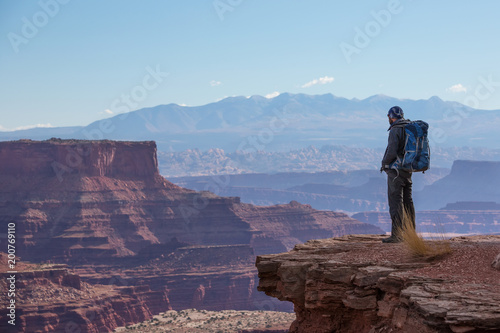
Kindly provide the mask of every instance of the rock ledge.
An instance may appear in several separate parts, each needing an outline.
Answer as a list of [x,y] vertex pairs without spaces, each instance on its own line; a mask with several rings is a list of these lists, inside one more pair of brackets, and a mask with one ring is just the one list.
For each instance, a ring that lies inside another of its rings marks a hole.
[[279,254],[258,256],[256,263],[260,278],[258,290],[284,301],[293,302],[297,318],[290,328],[290,332],[459,332],[500,332],[500,272],[490,265],[500,249],[500,236],[486,236],[462,237],[451,240],[452,253],[446,257],[430,262],[412,258],[402,244],[384,244],[380,242],[382,236],[360,235],[349,235],[344,237],[310,241],[296,246],[292,251]]

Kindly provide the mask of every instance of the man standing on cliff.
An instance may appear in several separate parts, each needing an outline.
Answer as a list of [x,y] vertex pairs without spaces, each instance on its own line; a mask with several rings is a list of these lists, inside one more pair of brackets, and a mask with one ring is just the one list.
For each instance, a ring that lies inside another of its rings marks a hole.
[[396,243],[401,241],[401,233],[403,225],[403,217],[409,219],[409,223],[415,228],[415,212],[412,197],[412,187],[411,172],[390,168],[391,164],[398,159],[402,160],[404,156],[405,138],[405,127],[410,121],[405,119],[403,111],[399,106],[394,106],[388,112],[388,118],[390,125],[388,143],[382,162],[381,171],[387,172],[389,210],[392,222],[391,236],[382,240],[385,243]]

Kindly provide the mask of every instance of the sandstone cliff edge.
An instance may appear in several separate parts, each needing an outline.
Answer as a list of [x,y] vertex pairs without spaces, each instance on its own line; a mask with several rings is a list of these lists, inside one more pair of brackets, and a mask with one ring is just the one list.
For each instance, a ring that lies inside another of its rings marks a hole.
[[410,257],[402,244],[381,244],[381,236],[353,236],[310,241],[298,245],[288,253],[258,256],[256,263],[260,279],[258,289],[273,297],[293,303],[297,318],[290,328],[290,332],[350,332],[354,333],[403,332],[435,333],[440,332],[500,332],[500,272],[491,265],[500,250],[500,236],[459,237],[451,240],[452,254],[431,261]]

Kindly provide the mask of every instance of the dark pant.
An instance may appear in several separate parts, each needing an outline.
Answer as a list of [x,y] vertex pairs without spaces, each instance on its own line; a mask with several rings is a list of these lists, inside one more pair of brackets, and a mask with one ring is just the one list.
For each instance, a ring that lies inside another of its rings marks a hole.
[[393,237],[399,237],[403,226],[403,218],[407,218],[410,226],[415,230],[415,211],[412,196],[412,186],[411,173],[399,170],[399,172],[392,169],[387,170],[388,180],[388,197],[389,209],[392,222],[392,229],[391,233]]

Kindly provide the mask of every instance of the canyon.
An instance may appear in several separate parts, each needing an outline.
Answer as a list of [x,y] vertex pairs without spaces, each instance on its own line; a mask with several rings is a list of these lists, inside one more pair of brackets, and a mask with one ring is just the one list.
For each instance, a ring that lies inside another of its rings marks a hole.
[[[444,235],[451,234],[473,235],[478,234],[500,234],[500,208],[498,204],[494,202],[473,202],[468,201],[449,204],[439,210],[425,211],[416,211],[417,229],[421,232],[432,234],[440,234]],[[388,212],[364,212],[355,214],[352,217],[360,221],[370,223],[379,227],[385,231],[390,232],[392,223]]]
[[[79,275],[72,273],[65,264],[51,264],[39,265],[23,263],[16,275],[16,320],[14,326],[7,323],[7,310],[3,305],[0,313],[0,331],[6,332],[108,332],[119,326],[134,322],[146,320],[154,314],[165,309],[171,309],[166,291],[151,291],[148,286],[130,286],[96,285],[82,281]],[[0,288],[7,291],[6,278],[11,273],[0,273]],[[0,300],[5,305],[9,301],[6,293],[1,293]],[[5,255],[1,259],[2,264],[6,264]]]
[[[387,185],[386,175],[376,170],[354,170],[336,171],[332,168],[330,171],[312,172],[283,172],[271,174],[260,173],[208,176],[175,177],[170,179],[176,184],[196,191],[214,187],[214,177],[223,177],[229,181],[216,187],[221,196],[239,196],[242,202],[265,205],[284,203],[294,200],[310,205],[314,208],[348,212],[352,214],[370,211],[387,212]],[[475,206],[470,206],[470,211],[484,211],[479,202],[500,202],[500,177],[498,173],[500,162],[490,161],[455,160],[450,170],[433,167],[424,173],[414,173],[412,177],[414,202],[417,210],[426,212],[440,210],[448,205],[458,202],[477,202]],[[490,206],[489,210],[499,210]]]
[[[74,329],[83,332],[99,332],[148,319],[162,311],[194,308],[212,310],[234,309],[239,310],[291,310],[290,304],[274,301],[256,290],[257,272],[254,266],[255,255],[286,252],[296,244],[315,238],[325,238],[351,234],[379,234],[383,231],[376,226],[357,221],[342,213],[315,210],[311,206],[292,201],[286,204],[262,207],[241,203],[239,197],[222,197],[210,192],[189,190],[173,184],[159,174],[156,143],[152,142],[125,142],[51,139],[46,141],[24,140],[0,143],[0,224],[16,223],[16,254],[26,266],[19,270],[21,286],[46,286],[55,293],[30,295],[37,290],[21,293],[19,313],[24,332],[63,332],[67,323],[74,323]],[[77,281],[107,302],[106,305],[96,307],[96,313],[89,319],[84,310],[96,299],[81,294],[77,285],[67,285],[65,281]],[[76,298],[76,303],[66,304],[66,295],[60,288]],[[0,248],[7,248],[5,234],[0,239]],[[3,264],[1,274],[7,274]],[[52,275],[64,277],[52,280]],[[7,314],[0,312],[2,319]]]
[[[314,209],[340,211],[352,213],[367,211],[388,211],[386,192],[387,188],[386,174],[375,170],[361,170],[337,171],[333,169],[329,171],[317,172],[283,172],[271,174],[239,174],[208,176],[177,177],[171,178],[172,182],[180,186],[199,191],[210,188],[217,190],[217,194],[224,196],[239,196],[242,202],[258,205],[268,205],[288,203],[293,200],[306,204],[310,204]],[[449,175],[450,169],[433,168],[424,174],[416,172],[413,176],[413,188],[416,197],[427,186]],[[220,178],[228,180],[221,184],[215,181]]]

